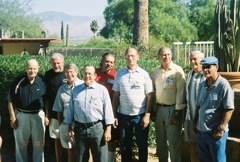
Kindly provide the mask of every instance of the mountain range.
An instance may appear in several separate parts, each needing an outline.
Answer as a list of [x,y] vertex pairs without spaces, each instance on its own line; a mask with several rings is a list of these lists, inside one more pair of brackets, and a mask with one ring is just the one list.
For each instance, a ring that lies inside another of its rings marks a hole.
[[93,20],[97,20],[98,26],[100,27],[98,31],[98,32],[104,27],[105,21],[103,16],[87,17],[89,16],[74,16],[61,12],[56,12],[50,11],[48,12],[43,12],[38,14],[37,16],[41,19],[43,27],[47,33],[48,37],[56,37],[56,35],[59,39],[61,36],[61,24],[63,21],[64,31],[64,36],[66,36],[66,27],[68,23],[69,29],[69,34],[70,40],[71,42],[75,42],[84,41],[89,39],[94,36],[94,34],[91,30],[90,28],[90,24]]

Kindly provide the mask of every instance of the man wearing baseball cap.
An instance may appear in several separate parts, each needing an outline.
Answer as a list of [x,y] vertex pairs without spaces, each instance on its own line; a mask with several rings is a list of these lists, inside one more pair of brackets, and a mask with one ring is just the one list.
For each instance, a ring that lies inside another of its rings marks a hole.
[[206,77],[206,81],[202,82],[199,87],[198,98],[197,96],[196,104],[197,108],[194,120],[193,129],[196,133],[198,151],[200,160],[200,162],[226,162],[226,156],[225,151],[229,128],[228,127],[228,123],[232,115],[234,108],[234,92],[226,79],[221,77],[217,72],[218,68],[218,59],[215,57],[207,57],[201,61],[204,76]]

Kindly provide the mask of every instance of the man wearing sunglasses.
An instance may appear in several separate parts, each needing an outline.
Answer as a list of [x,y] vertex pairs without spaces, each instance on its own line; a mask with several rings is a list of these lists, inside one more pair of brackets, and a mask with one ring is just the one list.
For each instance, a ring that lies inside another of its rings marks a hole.
[[200,162],[226,162],[226,156],[225,151],[226,147],[226,143],[228,135],[228,123],[232,115],[234,108],[234,93],[228,81],[220,76],[217,71],[218,69],[218,59],[215,57],[207,57],[201,61],[203,71],[206,81],[202,82],[199,87],[198,98],[197,96],[196,104],[197,108],[194,120],[193,129],[196,133],[197,144]]

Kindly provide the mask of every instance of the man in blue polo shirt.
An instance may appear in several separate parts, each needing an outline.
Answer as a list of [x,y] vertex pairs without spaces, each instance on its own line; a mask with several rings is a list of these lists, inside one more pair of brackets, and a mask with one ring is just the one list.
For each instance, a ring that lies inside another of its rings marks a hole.
[[221,77],[217,72],[218,68],[218,59],[215,57],[207,57],[201,61],[203,71],[206,81],[202,82],[199,87],[198,98],[197,96],[196,105],[197,107],[195,116],[193,129],[196,133],[197,139],[197,144],[200,162],[226,162],[226,156],[225,151],[226,147],[226,143],[228,135],[228,123],[232,115],[234,108],[234,92],[230,86],[227,80]]
[[32,140],[33,152],[33,162],[44,162],[44,151],[45,127],[44,122],[45,118],[45,114],[43,110],[44,106],[44,101],[46,90],[45,84],[42,78],[37,75],[39,68],[38,62],[34,59],[28,60],[25,68],[27,75],[17,77],[11,85],[8,97],[8,105],[10,116],[10,120],[11,126],[14,130],[15,144],[16,162],[28,162],[27,150],[30,136]]

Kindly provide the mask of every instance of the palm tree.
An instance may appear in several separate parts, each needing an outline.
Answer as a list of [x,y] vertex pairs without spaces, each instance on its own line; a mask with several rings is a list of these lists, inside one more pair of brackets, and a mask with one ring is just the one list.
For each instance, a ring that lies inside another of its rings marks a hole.
[[148,0],[134,0],[134,20],[133,37],[133,44],[137,46],[146,46],[148,43],[149,28],[148,27]]
[[93,20],[90,25],[90,28],[91,30],[94,34],[95,37],[95,34],[99,28],[97,21],[98,20]]

